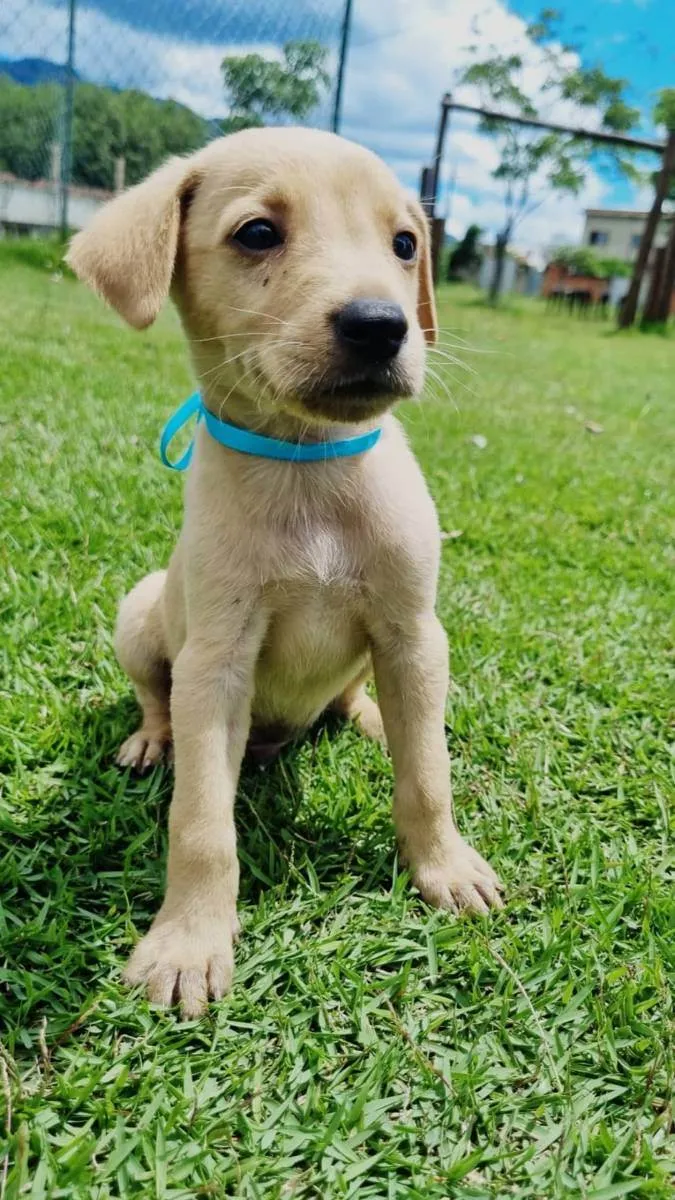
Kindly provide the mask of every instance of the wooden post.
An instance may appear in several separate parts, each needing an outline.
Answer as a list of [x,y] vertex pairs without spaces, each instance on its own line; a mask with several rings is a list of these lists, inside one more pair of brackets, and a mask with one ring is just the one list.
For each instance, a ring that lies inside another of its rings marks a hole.
[[69,187],[71,180],[73,149],[74,96],[75,78],[75,42],[76,0],[69,0],[68,42],[64,97],[63,134],[61,157],[60,202],[60,228],[61,240],[65,242],[69,233],[68,220]]
[[652,263],[652,272],[649,289],[643,311],[641,325],[646,326],[659,320],[658,312],[663,278],[666,253],[665,248],[657,248],[654,252]]
[[670,222],[670,231],[665,253],[660,293],[657,308],[657,320],[666,323],[670,316],[673,292],[675,291],[675,214]]
[[442,218],[434,217],[431,221],[431,253],[432,275],[434,284],[439,283],[441,253],[443,246],[445,231],[445,220]]
[[451,97],[445,95],[442,100],[432,169],[433,173],[432,210],[431,215],[436,216],[436,206],[438,195],[440,176],[449,111],[450,111]]
[[636,315],[643,278],[661,215],[663,202],[668,194],[671,178],[675,170],[675,131],[671,131],[662,158],[662,165],[656,183],[654,200],[643,233],[629,289],[619,311],[619,328],[626,328],[632,325]]
[[343,15],[336,85],[333,108],[331,127],[333,132],[339,133],[340,129],[342,112],[342,98],[351,26],[353,0],[346,0]]
[[422,169],[420,179],[420,199],[422,206],[429,217],[433,216],[433,168],[425,165]]
[[125,177],[126,161],[125,156],[118,156],[114,162],[114,190],[116,194],[124,190],[125,182]]
[[61,178],[61,144],[57,141],[51,142],[50,153],[50,179],[52,183],[58,185]]
[[431,256],[432,274],[434,282],[438,281],[440,270],[440,255],[443,239],[438,230],[436,215],[436,211],[444,146],[449,114],[452,101],[452,96],[445,95],[442,99],[432,168],[428,182],[429,195],[428,212],[431,222]]

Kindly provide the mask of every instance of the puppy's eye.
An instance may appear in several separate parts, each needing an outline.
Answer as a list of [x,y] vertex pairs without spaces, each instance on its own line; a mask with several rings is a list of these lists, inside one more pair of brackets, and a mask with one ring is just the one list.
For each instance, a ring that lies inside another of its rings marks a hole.
[[283,238],[279,230],[270,221],[263,219],[255,219],[245,223],[232,236],[233,241],[245,250],[254,253],[263,253],[283,244]]
[[415,235],[407,231],[403,231],[396,234],[393,240],[393,245],[394,253],[401,259],[405,261],[412,261],[416,258],[417,245]]

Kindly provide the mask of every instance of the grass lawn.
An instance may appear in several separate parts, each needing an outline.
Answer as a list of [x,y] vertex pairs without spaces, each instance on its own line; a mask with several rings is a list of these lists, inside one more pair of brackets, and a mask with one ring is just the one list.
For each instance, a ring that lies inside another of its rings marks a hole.
[[158,463],[159,427],[192,385],[185,350],[171,312],[148,335],[134,335],[79,285],[4,257],[0,262],[1,664],[2,832],[0,1014],[7,1164],[0,1190],[13,1197],[461,1198],[671,1197],[675,1157],[672,1101],[673,859],[668,826],[672,799],[673,573],[675,342],[659,336],[615,336],[608,325],[551,314],[531,303],[492,314],[461,289],[440,294],[442,324],[482,353],[463,353],[476,375],[434,362],[451,394],[432,384],[425,403],[402,414],[433,490],[446,532],[439,609],[450,638],[453,670],[448,726],[460,828],[495,865],[509,890],[506,910],[488,920],[458,918],[428,910],[396,871],[390,815],[391,769],[383,753],[347,728],[319,734],[266,771],[245,768],[238,799],[243,930],[233,993],[198,1023],[183,1024],[120,987],[120,965],[161,901],[170,771],[139,780],[114,769],[112,755],[137,718],[128,685],[113,657],[111,633],[117,600],[141,575],[166,561],[181,518],[181,483]]

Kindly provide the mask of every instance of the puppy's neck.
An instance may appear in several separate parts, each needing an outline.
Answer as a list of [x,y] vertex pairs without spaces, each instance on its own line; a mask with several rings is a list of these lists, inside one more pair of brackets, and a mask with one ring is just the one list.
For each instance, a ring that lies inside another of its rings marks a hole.
[[382,423],[382,416],[358,423],[341,423],[304,418],[288,412],[272,412],[256,404],[254,400],[237,390],[223,392],[214,386],[203,389],[204,405],[218,418],[241,428],[270,437],[296,443],[313,443],[325,441],[335,441],[359,435],[373,429]]

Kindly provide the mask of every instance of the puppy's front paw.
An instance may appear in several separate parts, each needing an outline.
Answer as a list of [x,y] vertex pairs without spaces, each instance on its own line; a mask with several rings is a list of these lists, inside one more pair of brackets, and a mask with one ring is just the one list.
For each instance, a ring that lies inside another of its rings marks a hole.
[[153,1003],[167,1007],[175,1003],[179,1004],[182,1016],[187,1019],[199,1017],[206,1007],[209,999],[220,999],[230,989],[233,972],[233,942],[238,935],[239,927],[235,917],[218,920],[194,917],[163,918],[160,912],[148,934],[137,944],[124,973],[124,980],[128,985],[144,984],[148,998]]
[[171,729],[150,729],[142,727],[123,742],[116,759],[117,765],[123,768],[130,767],[138,773],[144,774],[165,758],[171,758]]
[[462,911],[485,914],[492,908],[503,908],[503,903],[500,894],[502,885],[497,875],[488,863],[462,839],[458,837],[446,854],[443,861],[418,862],[413,869],[413,880],[425,900],[433,906],[457,912]]

